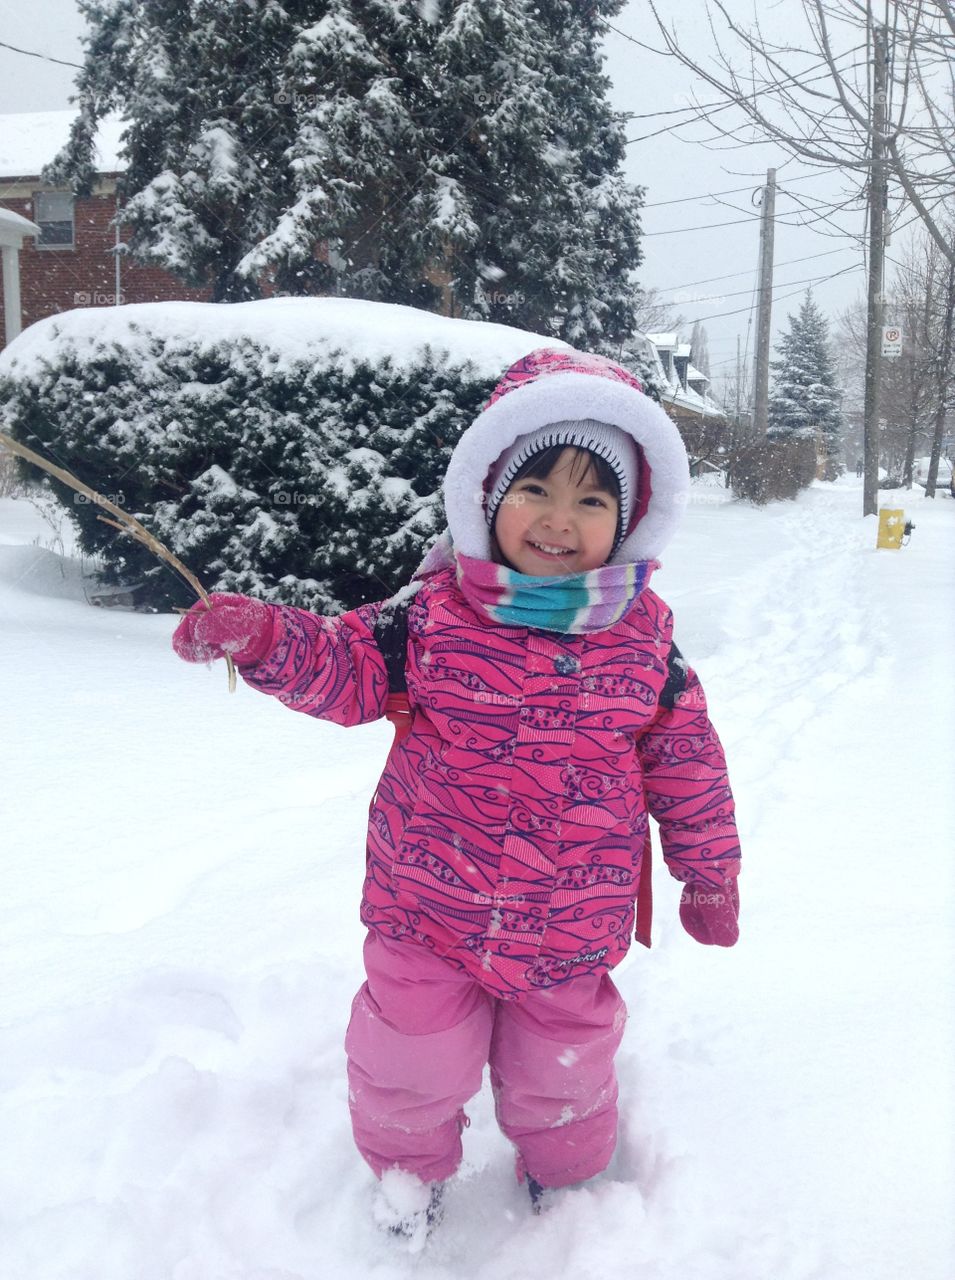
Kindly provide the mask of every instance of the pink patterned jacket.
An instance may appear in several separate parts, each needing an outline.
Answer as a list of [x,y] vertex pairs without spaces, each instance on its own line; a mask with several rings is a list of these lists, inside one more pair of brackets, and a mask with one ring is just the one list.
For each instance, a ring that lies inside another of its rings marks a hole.
[[622,620],[601,632],[565,635],[485,622],[472,610],[449,569],[432,575],[402,607],[373,603],[333,618],[286,606],[275,606],[273,646],[263,663],[239,669],[246,682],[296,711],[349,726],[382,718],[389,695],[403,675],[412,718],[410,732],[392,749],[371,808],[361,915],[366,925],[392,938],[411,937],[472,974],[494,995],[508,999],[616,965],[628,950],[633,932],[634,905],[649,852],[649,811],[659,823],[665,859],[675,877],[717,887],[738,872],[739,852],[732,798],[721,745],[708,717],[702,687],[672,642],[672,612],[647,588]]

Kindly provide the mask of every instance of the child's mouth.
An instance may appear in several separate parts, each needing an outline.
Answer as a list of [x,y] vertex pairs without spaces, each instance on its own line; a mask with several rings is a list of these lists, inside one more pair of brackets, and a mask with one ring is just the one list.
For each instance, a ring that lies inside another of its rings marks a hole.
[[527,540],[527,545],[537,554],[545,558],[553,560],[565,558],[573,553],[573,549],[553,544],[539,543],[532,540]]

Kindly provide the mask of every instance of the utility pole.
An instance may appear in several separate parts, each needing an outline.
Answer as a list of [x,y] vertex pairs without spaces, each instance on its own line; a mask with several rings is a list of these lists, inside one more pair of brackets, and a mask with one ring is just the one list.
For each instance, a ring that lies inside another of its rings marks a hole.
[[863,515],[878,514],[878,494],[880,379],[882,352],[884,250],[884,224],[887,188],[885,153],[887,87],[887,28],[876,25],[873,29],[873,98],[871,114],[871,156],[869,182],[869,262],[867,296],[867,337],[864,406],[864,468]]
[[737,436],[739,436],[741,429],[741,380],[740,335],[737,333],[736,352],[736,384],[735,407],[735,419]]
[[768,418],[770,330],[771,321],[774,238],[774,213],[776,182],[776,170],[771,168],[767,170],[767,180],[763,192],[761,211],[759,289],[755,367],[753,433],[757,438],[766,436]]
[[736,348],[735,412],[730,436],[724,484],[726,488],[730,488],[732,484],[732,470],[734,458],[738,456],[743,444],[743,434],[741,418],[741,403],[742,391],[741,382],[740,337],[737,333]]

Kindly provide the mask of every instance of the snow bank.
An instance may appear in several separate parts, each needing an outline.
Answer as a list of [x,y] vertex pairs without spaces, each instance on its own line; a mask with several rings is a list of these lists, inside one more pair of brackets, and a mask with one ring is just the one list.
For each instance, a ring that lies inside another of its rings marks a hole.
[[55,360],[60,344],[69,343],[82,358],[114,342],[131,355],[141,353],[143,361],[149,361],[155,339],[201,351],[227,342],[252,341],[272,368],[286,370],[303,361],[333,363],[347,370],[364,361],[375,365],[387,357],[398,367],[417,364],[423,347],[446,353],[450,363],[472,362],[479,375],[495,376],[534,347],[548,345],[563,347],[565,343],[509,326],[446,317],[410,307],[344,298],[277,298],[241,303],[168,302],[133,304],[111,308],[77,308],[33,323],[0,353],[0,375],[29,376],[41,362]]

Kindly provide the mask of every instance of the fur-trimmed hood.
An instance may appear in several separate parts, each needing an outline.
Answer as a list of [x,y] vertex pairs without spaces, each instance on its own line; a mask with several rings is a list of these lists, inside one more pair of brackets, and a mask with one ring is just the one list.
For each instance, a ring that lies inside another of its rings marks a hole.
[[688,459],[678,429],[661,407],[646,395],[639,380],[626,369],[601,356],[568,348],[538,348],[508,368],[484,409],[464,433],[453,452],[443,486],[450,533],[456,550],[478,559],[491,559],[490,537],[485,517],[488,476],[499,457],[518,437],[554,422],[578,418],[592,418],[622,428],[637,443],[640,460],[639,488],[628,531],[610,563],[622,564],[655,558],[674,534],[685,505],[689,487]]

